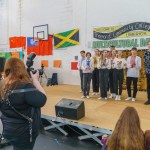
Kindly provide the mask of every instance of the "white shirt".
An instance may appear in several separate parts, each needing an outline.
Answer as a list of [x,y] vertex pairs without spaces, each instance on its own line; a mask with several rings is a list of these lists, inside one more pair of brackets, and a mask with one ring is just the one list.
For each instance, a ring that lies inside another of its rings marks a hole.
[[83,57],[79,59],[77,66],[77,67],[80,71],[82,66],[83,61],[87,58],[85,57]]
[[111,60],[107,58],[103,59],[105,60],[99,60],[98,65],[97,63],[97,68],[100,69],[110,69],[111,67]]
[[112,68],[119,69],[125,69],[126,67],[126,60],[123,58],[115,58],[113,61],[113,63]]
[[135,61],[135,65],[132,69],[131,64],[131,57],[130,55],[127,59],[127,69],[128,67],[127,73],[127,77],[133,77],[138,78],[139,76],[139,72],[141,68],[141,58],[138,56],[136,56]]
[[[83,71],[83,73],[92,73],[94,69],[94,64],[92,60],[89,60],[85,59],[82,63],[82,67],[81,67]],[[87,65],[87,61],[89,61],[89,66]],[[86,69],[89,68],[91,69]]]

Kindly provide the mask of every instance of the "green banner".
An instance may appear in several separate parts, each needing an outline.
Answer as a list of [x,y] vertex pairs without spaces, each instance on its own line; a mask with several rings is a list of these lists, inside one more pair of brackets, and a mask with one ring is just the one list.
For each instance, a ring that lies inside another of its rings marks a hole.
[[110,48],[111,45],[113,45],[117,48],[123,49],[127,48],[125,49],[133,47],[142,48],[146,48],[147,46],[147,42],[150,41],[150,37],[148,38],[142,38],[126,39],[121,39],[111,40],[107,40],[93,41],[92,46],[92,48],[97,48],[101,49]]

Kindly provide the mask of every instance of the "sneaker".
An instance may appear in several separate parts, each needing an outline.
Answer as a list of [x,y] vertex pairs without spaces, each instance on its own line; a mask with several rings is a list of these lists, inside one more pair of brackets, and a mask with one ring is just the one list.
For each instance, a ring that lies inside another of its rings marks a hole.
[[148,100],[143,104],[148,105],[150,104],[150,100]]
[[103,98],[106,100],[107,100],[107,97]]
[[118,99],[119,100],[121,100],[121,96],[119,94]]
[[92,95],[96,95],[95,91],[94,93],[93,91]]
[[115,92],[114,94],[113,92],[112,97],[115,98],[116,96]]
[[115,100],[118,100],[118,96],[117,94]]
[[86,98],[86,96],[81,96],[81,98]]
[[101,97],[97,98],[100,100],[103,98]]
[[132,99],[132,97],[129,97],[125,99],[127,101]]
[[89,99],[91,97],[87,96],[85,97]]
[[135,98],[132,98],[133,103],[135,100]]
[[99,93],[95,93],[96,97],[98,94]]
[[109,99],[113,98],[113,94],[112,94],[108,97]]

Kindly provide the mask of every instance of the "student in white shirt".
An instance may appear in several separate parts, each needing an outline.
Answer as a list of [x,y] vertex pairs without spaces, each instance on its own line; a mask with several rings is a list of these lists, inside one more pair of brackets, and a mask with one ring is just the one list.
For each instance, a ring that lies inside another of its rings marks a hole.
[[[132,55],[127,58],[127,69],[128,67],[127,74],[127,78],[126,80],[127,84],[126,82],[127,86],[128,98],[125,100],[130,100],[135,101],[136,96],[137,92],[137,85],[139,74],[141,67],[141,59],[138,55],[137,57],[137,48],[133,48],[132,47],[131,52]],[[133,97],[131,94],[131,84],[133,81]]]
[[80,98],[90,98],[89,95],[90,89],[90,85],[92,77],[92,73],[94,69],[94,65],[92,60],[89,58],[91,58],[91,54],[92,53],[88,52],[86,54],[86,58],[83,62],[82,65],[81,69],[82,67],[83,73],[83,96]]
[[[115,87],[115,92],[116,96],[115,100],[121,100],[122,90],[123,81],[124,77],[124,70],[126,67],[126,61],[123,57],[122,59],[122,51],[118,51],[117,56],[113,61],[114,74],[113,78],[114,76],[114,81],[113,79]],[[118,85],[119,87],[119,93],[118,90]]]
[[99,60],[99,62],[97,66],[99,70],[99,77],[100,93],[100,98],[97,99],[103,99],[107,100],[107,92],[108,88],[109,74],[109,69],[111,68],[111,64],[110,59],[107,58],[107,50],[104,50]]
[[81,86],[81,92],[83,92],[83,73],[81,68],[82,66],[82,64],[85,59],[85,51],[83,50],[79,53],[81,54],[81,58],[79,59],[77,67],[78,67],[80,75],[80,79],[81,83],[80,82]]

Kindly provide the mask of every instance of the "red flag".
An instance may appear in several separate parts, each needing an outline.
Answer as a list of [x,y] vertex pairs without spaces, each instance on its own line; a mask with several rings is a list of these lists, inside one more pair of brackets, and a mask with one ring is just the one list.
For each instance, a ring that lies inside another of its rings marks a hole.
[[40,40],[39,43],[39,50],[40,52],[39,51],[40,55],[52,55],[52,41],[53,39],[51,35],[50,37],[49,35],[48,40]]
[[28,37],[27,40],[27,54],[30,54],[31,52],[35,52],[37,56],[38,55],[43,55],[41,56],[48,55],[52,55],[52,36],[49,36],[48,40],[40,40],[35,42],[33,39],[34,38]]
[[17,48],[22,47],[24,50],[26,47],[26,37],[10,37],[9,40],[10,48]]
[[39,56],[39,48],[38,41],[34,41],[32,37],[27,37],[27,52],[28,56],[31,52],[35,52],[37,56],[38,54]]

